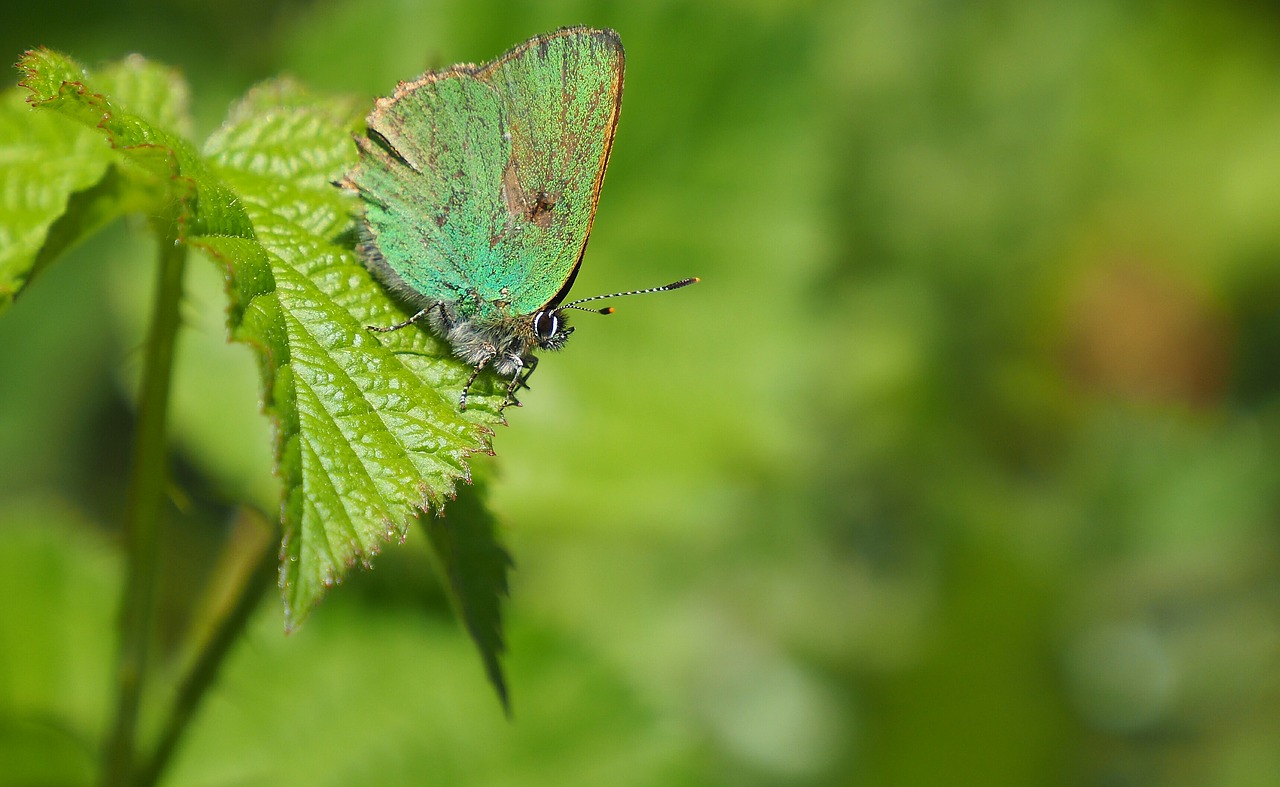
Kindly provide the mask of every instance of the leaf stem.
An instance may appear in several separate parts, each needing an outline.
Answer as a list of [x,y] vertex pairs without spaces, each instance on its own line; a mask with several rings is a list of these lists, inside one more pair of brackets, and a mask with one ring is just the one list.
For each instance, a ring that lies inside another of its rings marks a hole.
[[[245,529],[253,531],[245,540],[240,557],[247,563],[234,577],[230,603],[218,619],[215,628],[203,643],[190,668],[180,684],[155,748],[150,757],[138,771],[135,787],[151,787],[158,782],[169,762],[178,742],[188,727],[208,689],[212,686],[227,655],[247,625],[266,589],[274,585],[278,571],[278,560],[274,547],[278,540],[278,531],[267,526],[259,514]],[[246,512],[243,522],[254,516]]]
[[102,784],[108,787],[125,787],[133,783],[138,719],[147,673],[149,648],[154,618],[154,599],[158,568],[161,514],[166,477],[167,444],[166,425],[187,248],[179,239],[178,205],[156,221],[159,237],[157,284],[154,296],[152,320],[147,339],[133,455],[133,467],[124,520],[127,551],[127,569],[120,624],[121,638],[118,660],[116,710],[104,753]]

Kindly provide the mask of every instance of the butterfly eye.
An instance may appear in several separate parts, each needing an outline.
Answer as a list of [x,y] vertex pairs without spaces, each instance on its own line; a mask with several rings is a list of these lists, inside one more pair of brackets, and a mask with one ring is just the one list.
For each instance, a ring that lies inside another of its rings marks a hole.
[[533,321],[533,328],[540,342],[544,342],[552,338],[560,330],[561,324],[560,318],[553,312],[540,311],[536,314]]

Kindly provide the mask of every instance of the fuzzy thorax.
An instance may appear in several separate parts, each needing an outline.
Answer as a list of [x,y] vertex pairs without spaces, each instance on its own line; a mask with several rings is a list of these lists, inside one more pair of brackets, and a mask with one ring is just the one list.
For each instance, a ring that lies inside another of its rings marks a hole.
[[530,364],[535,350],[557,350],[563,347],[572,329],[559,309],[545,309],[532,314],[504,316],[493,319],[485,319],[460,313],[455,302],[440,301],[427,314],[433,330],[448,341],[456,355],[470,365],[480,367],[487,365],[502,377],[513,377]]

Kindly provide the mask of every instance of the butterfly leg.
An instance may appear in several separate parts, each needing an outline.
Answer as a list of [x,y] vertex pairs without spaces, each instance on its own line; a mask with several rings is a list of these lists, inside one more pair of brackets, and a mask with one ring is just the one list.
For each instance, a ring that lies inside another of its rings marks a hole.
[[523,375],[520,379],[517,388],[521,388],[530,389],[528,381],[534,371],[537,367],[539,358],[535,355],[531,355],[524,359]]
[[406,320],[402,322],[389,326],[375,326],[371,325],[365,326],[368,330],[385,333],[405,328],[415,323],[430,312],[437,304],[433,304],[422,309]]
[[460,396],[459,405],[460,411],[465,411],[469,390],[482,371],[497,354],[496,348],[491,347],[487,347],[485,356],[475,366],[472,373],[465,384]]
[[504,409],[508,406],[513,405],[519,407],[523,405],[516,399],[515,393],[524,382],[531,368],[525,364],[524,359],[513,356],[514,360],[519,364],[512,376],[512,378],[507,388],[506,399],[501,409]]

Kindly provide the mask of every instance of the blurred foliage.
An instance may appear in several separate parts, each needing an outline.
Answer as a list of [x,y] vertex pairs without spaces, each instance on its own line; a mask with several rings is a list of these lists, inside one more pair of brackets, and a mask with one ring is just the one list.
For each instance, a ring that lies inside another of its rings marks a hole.
[[[26,46],[53,45],[90,62],[135,51],[182,67],[192,84],[198,138],[250,84],[284,70],[317,89],[370,98],[430,66],[486,59],[533,34],[572,22],[617,28],[629,53],[623,115],[587,261],[574,290],[584,296],[700,274],[706,283],[681,295],[627,303],[610,319],[582,318],[570,352],[545,360],[524,406],[498,435],[493,501],[515,559],[508,645],[515,720],[507,724],[426,562],[421,533],[348,582],[295,637],[280,637],[278,611],[266,605],[178,753],[169,784],[950,784],[1265,785],[1280,782],[1280,440],[1280,14],[1255,4],[990,2],[426,3],[392,0],[267,3],[138,0],[114,7],[58,0],[12,13],[0,37],[14,61]],[[13,783],[86,781],[105,720],[119,558],[114,548],[150,250],[118,225],[47,270],[0,321],[0,756]],[[192,261],[178,384],[165,642],[176,642],[234,517],[228,502],[267,486],[265,431],[249,352],[224,344],[216,268]]]

